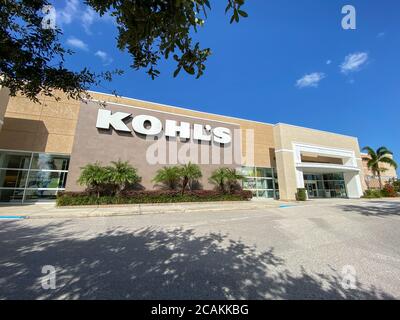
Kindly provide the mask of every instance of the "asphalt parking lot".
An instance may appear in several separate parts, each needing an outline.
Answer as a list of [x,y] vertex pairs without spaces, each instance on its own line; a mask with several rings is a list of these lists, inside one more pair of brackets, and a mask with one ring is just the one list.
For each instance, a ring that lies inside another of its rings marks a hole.
[[[400,201],[347,201],[317,202],[292,207],[212,212],[176,213],[70,219],[58,219],[0,220],[0,299],[396,299],[400,298]],[[46,273],[54,267],[54,272]]]

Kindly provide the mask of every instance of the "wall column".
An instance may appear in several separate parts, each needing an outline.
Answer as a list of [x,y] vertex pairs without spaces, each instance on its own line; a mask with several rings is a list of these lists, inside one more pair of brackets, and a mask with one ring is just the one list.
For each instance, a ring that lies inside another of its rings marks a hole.
[[357,172],[345,172],[344,175],[347,190],[347,194],[349,198],[360,198],[363,194],[362,186],[360,176],[361,175]]
[[293,154],[293,152],[288,151],[284,150],[280,151],[278,150],[276,153],[276,161],[278,177],[280,198],[282,200],[296,200],[297,185],[297,181],[295,164]]

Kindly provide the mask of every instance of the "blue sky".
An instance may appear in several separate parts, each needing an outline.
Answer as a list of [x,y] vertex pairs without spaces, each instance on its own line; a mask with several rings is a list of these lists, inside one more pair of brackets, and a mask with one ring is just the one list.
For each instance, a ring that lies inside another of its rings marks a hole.
[[[125,70],[125,75],[92,90],[107,92],[116,90],[120,95],[172,105],[270,123],[281,122],[355,136],[359,138],[360,147],[369,145],[375,148],[384,145],[393,150],[400,161],[400,147],[398,130],[400,115],[400,2],[396,0],[353,0],[349,1],[327,0],[248,0],[245,9],[250,16],[236,25],[229,25],[229,18],[223,14],[226,1],[212,0],[212,10],[205,25],[195,37],[205,47],[211,47],[213,55],[209,58],[204,76],[197,80],[182,73],[176,78],[171,77],[175,66],[173,61],[160,63],[161,76],[153,81],[142,71],[130,70],[131,57],[116,48],[116,29],[111,18],[101,18],[84,8],[79,0],[57,1],[57,22],[64,32],[63,43],[77,53],[68,59],[68,66],[77,69],[87,66],[96,71],[110,70],[117,68]],[[347,4],[354,5],[357,13],[357,30],[343,30],[341,26],[341,8]]]

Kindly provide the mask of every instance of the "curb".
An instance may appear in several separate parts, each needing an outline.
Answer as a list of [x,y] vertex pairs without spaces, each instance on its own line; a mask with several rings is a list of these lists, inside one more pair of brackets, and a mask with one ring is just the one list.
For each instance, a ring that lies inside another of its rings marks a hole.
[[196,208],[171,209],[142,211],[141,208],[137,208],[139,211],[123,212],[101,212],[96,211],[83,214],[79,213],[75,215],[70,213],[39,214],[35,214],[29,215],[24,216],[25,219],[67,219],[101,217],[108,217],[139,216],[160,214],[171,214],[175,213],[181,214],[201,212],[207,211],[208,212],[220,212],[234,210],[238,211],[251,210],[274,209],[280,208],[278,204],[273,206],[259,206],[255,205],[242,208],[239,206],[226,207]]

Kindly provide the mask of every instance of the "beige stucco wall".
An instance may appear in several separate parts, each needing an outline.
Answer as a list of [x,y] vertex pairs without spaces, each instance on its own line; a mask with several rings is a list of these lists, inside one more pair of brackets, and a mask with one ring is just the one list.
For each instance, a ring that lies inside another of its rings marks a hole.
[[8,104],[9,100],[9,90],[6,88],[0,86],[0,131],[2,127],[4,122],[4,118]]
[[[160,135],[157,141],[148,137],[132,132],[118,132],[113,129],[105,130],[96,128],[97,115],[100,107],[97,103],[90,102],[82,105],[77,127],[68,176],[67,191],[79,191],[84,188],[76,183],[80,173],[80,168],[89,163],[99,162],[103,165],[109,165],[111,161],[127,161],[136,168],[142,179],[141,185],[148,190],[157,187],[152,181],[158,170],[165,166],[183,164],[190,161],[199,164],[203,175],[200,181],[202,188],[207,189],[215,187],[209,183],[208,179],[214,170],[220,167],[237,168],[241,164],[234,162],[233,151],[234,153],[235,139],[230,144],[222,146],[207,142],[198,143],[192,139],[182,142],[178,139],[166,139],[164,134]],[[213,128],[222,126],[228,128],[232,131],[239,129],[239,126],[235,124],[195,118],[152,110],[144,110],[138,108],[109,104],[103,107],[114,112],[122,112],[134,115],[144,115],[156,117],[164,124],[168,118],[180,122],[187,122],[191,124],[211,125]],[[126,124],[130,129],[132,119],[127,119]],[[237,149],[240,156],[240,140]],[[226,155],[229,150],[230,155]]]
[[[3,131],[0,135],[0,149],[6,149],[49,152],[71,154],[80,106],[80,101],[68,100],[64,94],[58,93],[59,101],[43,96],[38,97],[41,103],[34,103],[22,96],[11,97],[5,115]],[[93,92],[89,92],[91,98],[104,102],[111,102],[173,113],[179,115],[184,115],[239,124],[242,132],[242,150],[244,159],[246,158],[247,142],[247,136],[254,137],[249,144],[254,144],[250,150],[254,151],[254,165],[262,167],[275,167],[274,150],[273,125],[268,124],[212,114],[133,99]],[[246,133],[248,129],[250,134]]]
[[239,125],[242,131],[242,149],[243,157],[246,158],[247,143],[246,142],[246,130],[252,131],[254,139],[251,143],[254,143],[254,148],[250,148],[250,150],[254,151],[254,162],[255,166],[266,167],[275,167],[274,152],[274,148],[273,125],[259,122],[240,119],[232,117],[224,116],[180,108],[178,107],[170,106],[138,100],[129,98],[119,97],[94,92],[90,92],[91,97],[100,101],[105,101],[134,106],[173,113],[179,115],[184,115],[225,122],[235,123]]
[[[92,99],[104,102],[113,102],[118,104],[144,108],[149,110],[169,112],[177,116],[188,116],[213,121],[218,121],[237,124],[242,131],[241,140],[243,158],[249,158],[246,149],[248,142],[246,138],[250,136],[255,138],[249,142],[254,144],[254,165],[261,167],[277,167],[281,195],[281,199],[293,199],[296,191],[296,175],[294,171],[294,163],[293,154],[287,151],[292,149],[292,142],[350,150],[354,150],[358,165],[362,169],[362,163],[357,138],[282,124],[274,125],[213,114],[154,103],[93,92],[89,92]],[[19,96],[10,98],[1,95],[2,90],[0,94],[0,107],[8,106],[4,116],[4,124],[0,133],[0,149],[6,149],[71,154],[73,149],[81,102],[74,100],[69,100],[62,94],[58,94],[60,101],[56,101],[52,98],[44,97],[39,97],[41,104],[36,104],[25,98]],[[91,147],[104,148],[103,144]],[[246,135],[247,129],[250,134]]]
[[0,149],[23,150],[29,151],[46,152],[67,154],[71,154],[79,110],[79,103],[73,100],[69,100],[64,97],[59,101],[46,97],[39,97],[40,103],[34,103],[28,99],[23,97],[18,96],[16,97],[11,97],[8,103],[4,118],[4,123],[0,135]]
[[300,127],[284,124],[278,124],[274,126],[274,134],[276,153],[277,169],[281,199],[288,200],[294,200],[297,189],[297,184],[295,162],[293,152],[293,143],[301,143],[309,145],[324,147],[341,149],[354,151],[357,162],[357,166],[362,170],[362,165],[359,146],[357,138],[316,130]]

